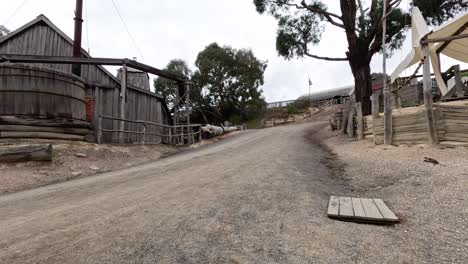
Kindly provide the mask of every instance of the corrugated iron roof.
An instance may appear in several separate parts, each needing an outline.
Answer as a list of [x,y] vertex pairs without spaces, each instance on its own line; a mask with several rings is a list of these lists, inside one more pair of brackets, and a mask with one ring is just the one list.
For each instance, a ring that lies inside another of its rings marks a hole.
[[298,98],[298,100],[324,100],[333,98],[338,96],[339,97],[343,97],[350,96],[354,91],[354,85],[349,85],[347,86],[341,87],[320,91],[312,92],[310,95],[308,94],[303,95]]

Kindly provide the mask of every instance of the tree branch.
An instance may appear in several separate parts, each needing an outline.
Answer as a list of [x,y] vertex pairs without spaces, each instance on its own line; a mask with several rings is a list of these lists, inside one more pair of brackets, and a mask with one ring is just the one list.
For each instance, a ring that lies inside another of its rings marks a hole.
[[342,21],[342,17],[336,14],[330,13],[323,9],[314,7],[306,3],[305,0],[301,0],[302,9],[304,8],[311,12],[319,14],[324,16],[329,23],[333,25],[344,29],[345,28],[343,24],[335,21],[334,18]]
[[357,0],[358,4],[361,14],[362,18],[363,17],[365,16],[365,12],[363,7],[362,2],[361,0]]
[[327,57],[319,56],[311,54],[306,51],[304,54],[309,57],[321,60],[332,61],[348,61],[348,58],[337,58]]

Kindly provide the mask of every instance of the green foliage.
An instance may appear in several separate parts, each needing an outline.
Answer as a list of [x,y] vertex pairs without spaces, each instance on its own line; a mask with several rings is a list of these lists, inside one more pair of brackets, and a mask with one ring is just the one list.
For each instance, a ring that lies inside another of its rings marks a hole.
[[299,110],[293,102],[291,105],[290,103],[287,107],[288,114],[295,114],[299,113]]
[[[190,98],[192,113],[192,118],[194,122],[218,124],[227,120],[235,124],[239,124],[247,120],[251,120],[259,116],[265,104],[260,87],[264,81],[263,77],[267,64],[257,59],[251,50],[245,49],[237,50],[227,46],[221,47],[214,42],[200,52],[196,61],[197,70],[193,75],[186,62],[178,59],[170,61],[165,70],[170,71],[193,81],[190,93]],[[154,81],[155,91],[165,97],[169,107],[174,108],[176,93],[179,88],[176,83],[163,78],[159,78]]]
[[[278,54],[288,59],[306,56],[308,46],[319,44],[325,23],[341,26],[346,30],[348,41],[356,39],[358,45],[351,45],[350,49],[368,48],[372,54],[381,51],[379,45],[370,46],[374,43],[382,43],[381,24],[383,9],[383,1],[366,1],[372,4],[363,7],[365,14],[361,14],[356,1],[340,0],[341,9],[346,12],[339,14],[332,14],[328,12],[326,2],[317,0],[307,1],[281,0],[253,0],[257,10],[260,14],[267,13],[275,17],[278,21],[278,28],[276,44]],[[468,6],[468,1],[464,0],[414,0],[412,4],[419,7],[428,21],[433,24],[439,24],[466,10]],[[388,8],[392,11],[387,18],[387,33],[385,37],[388,48],[390,54],[401,47],[405,38],[405,31],[411,23],[411,17],[409,10],[405,11],[397,6],[393,6]]]
[[428,18],[428,22],[434,25],[438,25],[452,18],[458,14],[462,13],[467,11],[468,5],[468,1],[464,0],[414,0],[412,3],[420,8],[424,16]]
[[[154,80],[154,85],[156,92],[164,97],[169,107],[172,108],[174,107],[176,92],[178,88],[177,84],[173,81],[160,77]],[[187,79],[191,78],[192,73],[185,61],[179,59],[175,59],[170,61],[164,70],[169,71]]]
[[261,61],[256,58],[251,50],[245,49],[236,50],[228,46],[221,47],[216,43],[212,43],[199,53],[195,64],[198,68],[194,74],[193,79],[195,86],[201,90],[204,111],[210,115],[209,119],[219,122],[228,121],[235,123],[253,118],[257,115],[262,108],[265,102],[262,96],[263,91],[259,88],[264,82],[264,72],[267,66],[266,62]]
[[4,36],[10,33],[10,32],[5,26],[1,25],[0,26],[0,37]]
[[306,43],[314,45],[320,43],[320,38],[324,28],[320,23],[320,17],[313,13],[304,13],[297,16],[281,16],[278,21],[279,28],[277,34],[276,47],[279,54],[288,59],[296,57],[303,57],[307,51],[307,46],[302,43]]

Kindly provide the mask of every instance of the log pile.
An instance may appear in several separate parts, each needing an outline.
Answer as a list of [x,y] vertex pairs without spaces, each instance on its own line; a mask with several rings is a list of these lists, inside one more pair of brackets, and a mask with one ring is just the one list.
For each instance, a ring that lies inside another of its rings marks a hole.
[[14,162],[35,161],[52,161],[52,153],[53,149],[51,144],[46,145],[37,145],[15,146],[0,147],[0,162]]
[[213,138],[214,137],[229,133],[231,132],[240,130],[240,128],[238,127],[225,127],[219,126],[207,125],[203,127],[202,128],[202,137],[205,139]]
[[81,141],[86,141],[90,142],[94,141],[94,134],[90,124],[82,121],[54,118],[38,118],[14,116],[0,116],[0,138],[27,138],[50,139]]

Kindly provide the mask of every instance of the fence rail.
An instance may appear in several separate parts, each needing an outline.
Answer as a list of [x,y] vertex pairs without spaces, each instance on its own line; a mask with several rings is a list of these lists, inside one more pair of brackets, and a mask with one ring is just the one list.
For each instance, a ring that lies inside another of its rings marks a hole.
[[281,101],[269,103],[266,104],[265,108],[267,109],[284,108],[292,105],[297,108],[308,107],[314,107],[321,108],[332,105],[339,104],[345,104],[349,102],[349,98],[343,97],[341,98],[336,98],[320,100],[293,100]]
[[[153,142],[147,139],[150,137],[155,136],[161,138],[163,143],[166,143],[172,145],[181,145],[192,144],[201,141],[201,124],[181,125],[173,126],[140,120],[132,120],[100,115],[98,122],[98,144],[102,143],[103,132],[112,133],[117,133],[121,139],[124,134],[130,134],[138,136],[140,140],[132,143],[145,145],[146,144],[158,144],[161,142]],[[107,129],[103,128],[103,120],[120,121],[120,122],[138,124],[139,126],[139,130],[125,130]],[[149,127],[154,126],[162,129],[162,133],[148,133]]]

